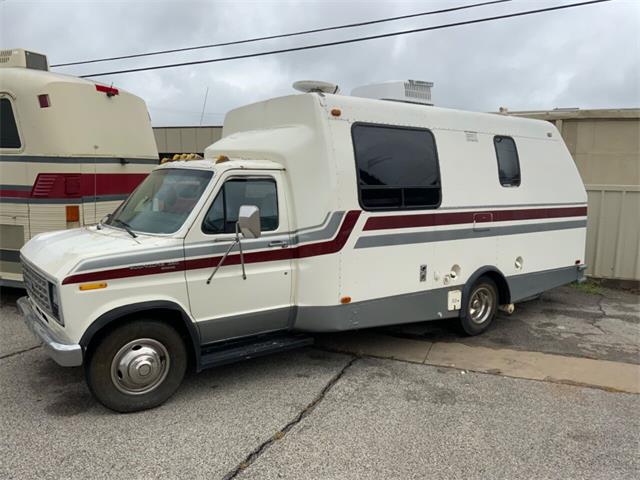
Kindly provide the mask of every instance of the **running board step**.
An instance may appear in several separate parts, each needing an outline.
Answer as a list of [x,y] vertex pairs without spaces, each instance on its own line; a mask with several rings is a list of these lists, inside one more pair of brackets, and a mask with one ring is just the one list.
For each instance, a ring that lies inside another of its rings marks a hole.
[[314,343],[313,337],[302,335],[280,335],[274,336],[265,336],[255,337],[248,339],[212,345],[207,347],[203,347],[200,359],[200,369],[204,369],[249,359],[311,345]]

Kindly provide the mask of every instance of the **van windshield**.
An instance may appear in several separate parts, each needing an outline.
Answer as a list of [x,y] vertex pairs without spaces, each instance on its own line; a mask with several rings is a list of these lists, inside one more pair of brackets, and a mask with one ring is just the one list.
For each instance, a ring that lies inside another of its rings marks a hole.
[[108,219],[105,224],[118,228],[123,228],[144,233],[159,234],[168,234],[176,232],[182,225],[197,203],[212,177],[213,173],[209,171],[178,169],[161,169],[153,171]]

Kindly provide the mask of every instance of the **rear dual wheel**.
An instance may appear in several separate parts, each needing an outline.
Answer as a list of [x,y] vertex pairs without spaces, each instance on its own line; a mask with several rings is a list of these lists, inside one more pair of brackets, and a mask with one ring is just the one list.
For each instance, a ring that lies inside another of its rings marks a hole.
[[477,335],[487,330],[493,321],[498,305],[498,290],[494,281],[490,277],[482,276],[475,283],[470,290],[466,303],[460,315],[460,325],[463,331],[468,335]]
[[156,407],[165,402],[178,388],[185,374],[187,365],[187,351],[183,340],[179,333],[168,324],[160,321],[141,319],[124,324],[107,333],[90,352],[85,369],[86,382],[94,396],[106,407],[119,412],[132,412]]

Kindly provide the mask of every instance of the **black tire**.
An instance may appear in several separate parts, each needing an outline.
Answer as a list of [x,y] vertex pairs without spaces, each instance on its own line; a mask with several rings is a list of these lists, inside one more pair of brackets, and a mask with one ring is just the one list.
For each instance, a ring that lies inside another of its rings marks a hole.
[[[497,286],[491,278],[482,275],[474,284],[471,288],[460,313],[460,326],[463,332],[467,335],[472,336],[480,334],[487,330],[493,322],[498,305],[499,299]],[[484,304],[485,300],[490,304]]]
[[188,362],[187,351],[181,335],[169,324],[157,320],[138,319],[117,327],[101,338],[88,354],[85,370],[85,377],[90,390],[97,400],[109,409],[124,413],[149,409],[159,406],[173,395],[183,380]]

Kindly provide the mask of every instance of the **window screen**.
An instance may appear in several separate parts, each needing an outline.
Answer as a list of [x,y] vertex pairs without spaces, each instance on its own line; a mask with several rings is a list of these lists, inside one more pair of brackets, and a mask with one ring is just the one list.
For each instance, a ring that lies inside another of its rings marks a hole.
[[509,187],[515,187],[519,186],[521,181],[519,161],[517,150],[514,140],[510,137],[502,136],[494,136],[494,142],[498,165],[499,175],[499,179],[502,186]]
[[12,148],[14,149],[21,148],[21,144],[15,119],[12,108],[12,104],[8,98],[0,98],[0,148]]
[[355,124],[352,129],[355,157],[357,166],[360,201],[363,208],[368,210],[383,209],[402,209],[435,208],[440,204],[441,194],[439,169],[434,137],[430,131],[422,129],[403,128],[361,124]]
[[244,205],[251,205],[256,206],[260,209],[261,228],[263,232],[276,230],[279,224],[278,215],[277,192],[276,182],[272,179],[238,179],[227,180],[213,202],[203,222],[202,231],[207,234],[228,233],[234,233],[240,207]]

